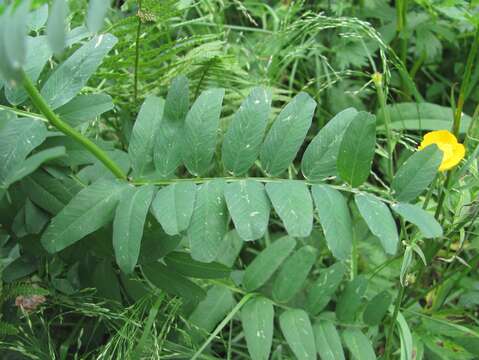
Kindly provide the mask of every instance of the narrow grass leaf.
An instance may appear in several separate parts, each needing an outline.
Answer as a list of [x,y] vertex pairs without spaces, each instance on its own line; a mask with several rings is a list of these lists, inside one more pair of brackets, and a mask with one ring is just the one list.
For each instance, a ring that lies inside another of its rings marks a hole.
[[379,199],[372,195],[364,193],[364,194],[355,194],[355,202],[361,215],[365,221],[368,227],[373,234],[378,237],[386,253],[393,255],[396,253],[399,240],[396,224],[388,207]]
[[392,206],[393,211],[400,215],[405,220],[417,226],[425,238],[434,238],[439,237],[443,235],[443,231],[441,226],[435,218],[431,214],[424,210],[420,206],[404,203],[399,203]]
[[158,191],[150,209],[152,213],[161,225],[166,233],[170,235],[177,235],[186,230],[189,226],[195,204],[197,187],[194,182],[186,181],[175,183],[162,188]]
[[313,221],[313,204],[309,190],[304,181],[286,180],[278,182],[271,182],[266,184],[266,190],[276,212],[281,219],[289,235],[295,237],[307,237],[311,233]]
[[320,180],[332,176],[337,176],[337,171],[336,166],[339,149],[343,135],[349,125],[358,112],[353,108],[347,108],[336,115],[325,125],[313,139],[306,149],[302,159],[301,166],[303,175],[310,180]]
[[376,139],[376,120],[374,116],[366,112],[359,112],[354,118],[346,130],[342,139],[338,154],[337,165],[338,172],[340,177],[354,187],[358,186],[365,182],[370,174],[372,162],[374,156]]
[[261,296],[257,296],[249,300],[243,307],[241,311],[241,321],[246,340],[248,351],[252,360],[269,360],[272,344],[274,328],[274,310],[273,303],[268,299]]
[[212,262],[218,254],[224,236],[227,230],[227,221],[228,219],[226,206],[224,198],[224,181],[220,179],[216,179],[205,183],[201,185],[197,192],[197,197],[190,226],[187,233],[190,244],[192,256],[193,259],[204,262]]
[[266,232],[268,224],[270,212],[270,204],[263,184],[254,180],[242,180],[240,181],[231,183],[226,185],[224,193],[228,209],[238,233],[244,240],[249,241],[261,238]]
[[293,253],[281,266],[279,270],[278,275],[275,279],[273,286],[273,297],[275,301],[284,303],[290,301],[302,288],[317,257],[317,250],[310,246],[304,246]]
[[207,171],[213,157],[216,147],[221,107],[225,91],[224,89],[212,89],[203,92],[194,103],[186,117],[183,135],[183,161],[186,167],[191,174],[197,176],[201,175]]
[[406,202],[414,200],[429,186],[437,174],[443,157],[443,152],[434,144],[413,154],[398,170],[393,180],[391,185],[394,197],[399,201]]
[[247,291],[251,292],[257,289],[266,283],[283,262],[293,250],[296,244],[295,239],[285,236],[275,241],[255,257],[253,261],[248,266],[245,271],[243,279],[243,284]]
[[316,103],[308,94],[301,92],[287,105],[283,109],[274,122],[267,135],[261,149],[260,156],[261,163],[265,171],[272,176],[277,176],[284,172],[293,161],[302,144],[311,124],[313,115],[316,107]]
[[304,310],[298,309],[289,309],[282,313],[279,318],[280,326],[281,329],[286,341],[297,359],[308,360],[313,360],[317,359],[316,354],[316,348],[313,330],[308,315]]
[[350,256],[352,247],[352,222],[350,212],[345,198],[339,191],[326,185],[313,185],[312,189],[312,193],[315,205],[319,215],[321,225],[325,235],[327,246],[335,257],[342,260],[346,259]]
[[236,176],[240,176],[247,172],[256,160],[259,154],[266,128],[269,115],[271,111],[271,102],[272,98],[271,91],[261,87],[255,87],[234,115],[223,140],[222,151],[223,162],[227,171]]
[[144,226],[148,212],[155,190],[154,186],[148,185],[137,188],[127,188],[122,194],[116,212],[113,224],[113,245],[115,253],[116,261],[121,270],[126,274],[132,273],[138,261],[143,233]]

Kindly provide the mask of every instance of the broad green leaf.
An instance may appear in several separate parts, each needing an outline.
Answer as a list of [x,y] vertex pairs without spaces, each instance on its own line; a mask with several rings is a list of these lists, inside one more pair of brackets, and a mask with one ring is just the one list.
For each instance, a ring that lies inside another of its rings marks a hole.
[[358,329],[348,328],[342,334],[344,341],[354,360],[375,360],[376,358],[373,347],[370,340]]
[[231,183],[226,185],[224,193],[228,209],[238,233],[244,240],[249,241],[261,238],[267,230],[270,212],[270,205],[263,184],[254,180],[243,180]]
[[65,155],[65,147],[53,147],[36,153],[27,158],[26,160],[20,163],[10,172],[5,180],[6,187],[18,181],[32,173],[40,167],[43,163],[48,161]]
[[321,129],[308,146],[303,156],[301,166],[305,178],[312,180],[320,180],[328,177],[337,175],[336,165],[340,144],[345,131],[358,112],[353,108],[347,108],[336,115]]
[[316,249],[310,246],[304,246],[293,253],[281,266],[279,270],[278,275],[275,279],[273,286],[273,298],[278,302],[287,302],[293,298],[302,288],[317,257],[317,253]]
[[25,159],[30,152],[44,141],[47,135],[47,130],[44,124],[40,121],[20,118],[20,119],[13,118],[9,120],[0,119],[0,186],[2,186],[11,172]]
[[93,287],[96,288],[98,297],[113,300],[120,303],[122,299],[121,296],[121,292],[117,275],[113,266],[109,259],[103,259],[98,263],[93,272]]
[[287,236],[285,236],[275,241],[255,257],[253,261],[248,266],[245,271],[243,279],[243,283],[246,290],[250,292],[255,290],[262,286],[271,277],[281,264],[289,255],[295,247],[296,243],[295,239]]
[[28,30],[27,24],[29,9],[30,11],[31,0],[26,0],[21,2],[16,6],[11,5],[5,10],[6,14],[5,18],[3,20],[5,23],[5,29],[2,41],[6,51],[7,58],[12,68],[19,69],[24,65],[26,59],[27,45],[26,39]]
[[424,210],[420,206],[404,203],[399,203],[392,206],[393,211],[398,214],[407,221],[417,226],[425,238],[433,238],[440,237],[444,234],[441,225],[437,221],[431,214]]
[[313,329],[315,337],[317,350],[321,360],[344,360],[345,358],[339,334],[336,328],[332,322],[327,320],[319,320],[313,325]]
[[301,92],[287,105],[283,109],[274,122],[269,131],[261,148],[260,157],[261,163],[265,171],[272,176],[276,176],[284,172],[293,161],[302,144],[311,124],[314,111],[316,107],[316,103],[308,94]]
[[366,181],[370,173],[375,150],[376,138],[376,120],[374,116],[366,112],[359,112],[350,123],[345,132],[340,145],[337,162],[338,175],[352,186],[357,187]]
[[161,121],[164,110],[164,100],[154,96],[148,96],[145,100],[141,107],[133,128],[128,149],[132,165],[134,177],[149,176],[154,172],[153,154],[155,138],[157,132],[161,125]]
[[110,0],[90,0],[89,3],[86,22],[88,28],[92,33],[96,33],[102,29],[105,17],[108,10],[110,6]]
[[55,215],[63,209],[76,194],[80,189],[79,184],[75,181],[68,178],[64,179],[56,179],[48,175],[42,171],[38,171],[22,180],[22,190],[28,195],[32,202],[50,213]]
[[396,253],[399,240],[396,224],[388,207],[379,199],[372,195],[364,193],[364,194],[355,194],[355,202],[362,216],[371,232],[378,237],[386,253],[393,255]]
[[58,108],[56,111],[64,121],[68,122],[71,126],[75,127],[87,122],[95,120],[95,118],[108,111],[113,109],[114,106],[111,97],[107,94],[88,94],[86,95],[79,95],[66,104]]
[[163,258],[170,253],[178,248],[182,239],[180,236],[171,236],[165,233],[160,225],[155,223],[154,221],[149,222],[149,226],[145,227],[140,249],[139,264],[146,264],[151,263]]
[[[102,162],[95,158],[94,163],[90,165],[83,167],[77,174],[78,179],[84,183],[89,184],[94,182],[100,179],[112,179],[117,178]],[[107,155],[122,169],[124,173],[128,173],[131,167],[129,154],[119,149],[115,149],[111,151],[106,151]]]
[[240,176],[247,172],[256,160],[259,154],[271,108],[271,91],[261,87],[254,88],[235,114],[224,137],[222,149],[223,162],[227,170],[236,176]]
[[[36,82],[41,74],[42,70],[52,54],[51,50],[49,47],[46,36],[38,36],[34,37],[27,37],[27,57],[23,69],[30,80]],[[18,105],[24,102],[28,97],[28,96],[22,85],[18,83],[13,84],[7,83],[5,89],[5,96],[10,104],[14,105]]]
[[362,275],[361,275],[348,282],[336,305],[336,314],[338,318],[341,322],[353,322],[357,314],[368,285],[368,280]]
[[214,154],[216,146],[221,108],[225,90],[223,89],[212,89],[203,92],[194,103],[186,117],[184,131],[182,135],[183,141],[183,161],[186,167],[191,174],[198,176],[206,172],[208,169]]
[[154,186],[141,186],[143,187],[125,189],[121,196],[115,215],[113,226],[113,245],[115,253],[116,261],[121,270],[126,274],[133,272],[138,260],[145,221],[152,198],[155,190]]
[[9,9],[6,9],[3,14],[0,14],[0,78],[6,83],[14,81],[17,82],[21,79],[21,73],[18,68],[16,70],[12,65],[8,57],[6,45],[3,40],[5,35],[6,37],[8,33],[7,23],[9,22],[5,19],[9,16]]
[[378,294],[369,301],[363,314],[363,322],[371,326],[374,326],[380,324],[387,312],[392,302],[392,298],[388,291],[384,290]]
[[51,253],[57,252],[72,244],[105,225],[113,218],[114,211],[126,184],[116,181],[107,180],[109,181],[99,181],[80,191],[65,208],[64,208],[54,217],[42,236],[41,241],[46,250]]
[[187,181],[172,184],[159,190],[152,204],[151,209],[152,213],[161,225],[166,233],[170,235],[177,235],[184,231],[188,228],[193,212],[196,196],[196,186],[193,182]]
[[181,164],[182,158],[182,140],[184,124],[189,107],[189,84],[187,78],[181,76],[174,79],[170,87],[165,103],[165,108],[161,126],[158,130],[157,136],[155,142],[155,147],[154,156],[155,166],[159,176],[166,178],[171,177],[174,173],[177,167]]
[[206,296],[198,305],[188,319],[191,323],[209,333],[214,330],[215,326],[223,319],[234,306],[236,302],[235,302],[232,291],[223,286],[215,285],[208,290]]
[[190,280],[178,274],[177,272],[170,269],[166,266],[158,262],[154,262],[142,266],[143,273],[151,283],[160,289],[172,295],[181,297],[187,300],[194,301],[198,301],[204,298],[206,295],[205,291],[199,286]]
[[[436,130],[451,129],[453,124],[453,112],[452,108],[424,102],[419,103],[402,103],[386,106],[391,118],[391,128],[395,130]],[[470,125],[471,117],[462,113],[460,132],[465,133]],[[384,129],[384,122],[382,112],[378,111],[378,129]]]
[[30,31],[37,31],[41,29],[45,24],[48,18],[48,14],[49,8],[48,4],[44,4],[40,6],[37,9],[30,12],[27,17],[28,18],[27,22],[27,26],[28,26]]
[[66,0],[54,0],[50,12],[47,23],[47,27],[46,30],[49,44],[52,50],[55,54],[59,54],[64,50],[66,43],[66,36],[67,18],[69,10],[68,5]]
[[318,278],[310,288],[307,295],[306,302],[307,309],[311,314],[316,315],[324,309],[329,302],[342,281],[346,270],[344,264],[338,262],[327,268],[322,270]]
[[313,221],[313,204],[309,190],[304,181],[285,180],[277,182],[270,182],[266,184],[266,190],[276,212],[281,219],[289,235],[295,237],[307,237],[311,233]]
[[200,186],[197,192],[197,197],[190,226],[187,233],[190,244],[192,256],[193,259],[204,262],[212,262],[218,254],[219,249],[227,230],[227,222],[228,218],[226,206],[223,193],[225,184],[223,180],[217,179],[205,183]]
[[236,230],[230,230],[225,236],[221,245],[219,253],[216,259],[216,261],[229,267],[233,266],[237,258],[240,253],[244,243],[243,239],[239,236]]
[[268,360],[270,355],[272,343],[274,327],[274,309],[273,304],[269,299],[259,296],[257,296],[249,300],[243,307],[241,311],[241,321],[246,340],[248,351],[252,360]]
[[190,254],[183,252],[172,252],[165,257],[164,260],[168,267],[182,275],[195,278],[212,279],[216,279],[227,278],[232,270],[222,264],[215,262],[209,263],[199,262],[192,259]]
[[37,271],[38,267],[37,261],[29,256],[24,255],[18,258],[17,258],[8,264],[2,271],[1,275],[4,282],[9,283],[16,281],[26,276],[31,274],[36,271]]
[[39,234],[43,229],[47,222],[48,222],[49,218],[44,212],[32,203],[30,199],[27,198],[25,204],[25,228],[29,234]]
[[326,240],[327,246],[335,257],[342,260],[346,259],[350,256],[352,247],[352,222],[350,212],[345,198],[339,191],[326,185],[313,185],[312,189],[312,193],[315,205],[319,215],[320,221]]
[[53,72],[42,88],[41,93],[50,106],[55,109],[67,103],[77,95],[100,65],[103,59],[114,46],[117,42],[117,38],[110,34],[103,34],[93,38],[77,50]]
[[316,358],[316,349],[313,331],[310,320],[307,313],[303,310],[299,309],[289,309],[282,313],[279,318],[280,326],[286,341],[297,359],[306,360],[310,359],[315,360]]
[[406,202],[414,200],[418,196],[431,184],[437,173],[443,157],[443,152],[434,144],[413,154],[399,169],[394,177],[391,185],[394,197],[400,201]]
[[396,321],[399,334],[400,338],[401,354],[401,360],[414,360],[419,359],[416,357],[417,353],[414,349],[413,339],[412,336],[411,331],[406,320],[401,312],[398,312]]

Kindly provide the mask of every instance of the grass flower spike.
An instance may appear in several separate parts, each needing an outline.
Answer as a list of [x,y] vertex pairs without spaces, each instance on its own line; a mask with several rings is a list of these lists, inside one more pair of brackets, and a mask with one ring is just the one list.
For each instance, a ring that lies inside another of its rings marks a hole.
[[439,171],[445,171],[450,169],[457,165],[465,156],[465,149],[464,145],[458,142],[456,137],[450,132],[446,130],[440,130],[436,131],[432,131],[426,134],[423,139],[418,149],[421,150],[432,144],[436,144],[443,153],[443,159],[439,168]]

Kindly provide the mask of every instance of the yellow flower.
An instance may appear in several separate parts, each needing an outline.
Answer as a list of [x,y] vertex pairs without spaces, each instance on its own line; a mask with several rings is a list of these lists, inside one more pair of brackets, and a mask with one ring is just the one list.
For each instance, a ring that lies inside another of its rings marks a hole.
[[464,158],[465,154],[465,149],[464,145],[458,142],[456,137],[450,132],[446,130],[440,130],[436,131],[432,131],[426,134],[423,139],[418,149],[421,150],[432,144],[436,144],[443,153],[443,158],[438,171],[443,171],[451,169],[455,166]]

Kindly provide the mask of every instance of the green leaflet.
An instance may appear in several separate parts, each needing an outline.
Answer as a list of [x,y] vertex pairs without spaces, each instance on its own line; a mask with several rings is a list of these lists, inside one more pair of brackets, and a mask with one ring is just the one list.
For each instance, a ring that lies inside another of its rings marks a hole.
[[328,268],[321,270],[320,275],[318,278],[310,288],[307,295],[306,302],[307,309],[311,314],[316,315],[324,309],[339,286],[343,279],[346,271],[345,267],[342,263],[338,262]]
[[418,196],[431,184],[437,173],[443,157],[443,152],[434,144],[413,154],[399,169],[395,175],[391,185],[395,198],[400,201],[406,202],[414,200]]
[[261,149],[260,156],[261,163],[265,171],[272,176],[278,176],[287,169],[294,159],[310,127],[315,108],[316,108],[316,103],[308,94],[301,92],[288,104],[284,108],[278,116],[271,127],[265,139]]
[[68,5],[66,0],[54,0],[51,9],[50,14],[48,18],[47,26],[46,30],[49,44],[52,50],[55,54],[59,54],[64,50],[66,43],[66,27],[68,12]]
[[155,142],[154,160],[156,169],[159,176],[163,178],[171,177],[174,173],[177,167],[181,164],[182,158],[182,140],[184,124],[189,107],[189,83],[186,77],[181,76],[174,79],[169,89],[165,104],[165,108],[161,126],[158,130]]
[[214,154],[216,146],[221,108],[225,90],[223,89],[212,89],[203,92],[194,103],[186,117],[184,131],[182,135],[183,139],[183,161],[189,172],[193,175],[198,176],[206,172],[208,169]]
[[407,221],[412,223],[418,227],[422,234],[426,238],[434,238],[439,237],[443,235],[443,231],[441,225],[437,221],[431,214],[424,210],[420,206],[404,203],[399,203],[392,206],[393,211],[397,213]]
[[57,252],[72,244],[98,229],[109,222],[113,217],[114,211],[126,184],[118,181],[105,180],[96,182],[78,193],[67,206],[62,209],[52,220],[42,236],[41,241],[46,250],[51,253]]
[[190,316],[188,321],[209,333],[214,330],[214,328],[228,313],[234,306],[236,302],[231,291],[223,286],[214,285],[208,290],[206,296],[198,305]]
[[190,280],[178,274],[177,272],[170,269],[166,266],[158,262],[154,262],[142,266],[143,273],[151,283],[160,289],[165,291],[170,294],[175,296],[179,296],[185,299],[185,300],[197,302],[204,298],[206,295],[205,291],[199,286]]
[[143,103],[134,125],[132,132],[128,150],[130,156],[134,177],[149,176],[154,172],[153,152],[156,134],[160,126],[164,110],[164,100],[154,96],[149,96]]
[[27,119],[18,119],[14,118],[9,120],[0,119],[0,187],[5,185],[6,180],[11,173],[21,163],[22,163],[30,152],[44,141],[47,135],[47,130],[43,122]]
[[270,212],[270,205],[263,184],[254,180],[243,180],[231,183],[226,185],[224,193],[228,209],[238,233],[244,240],[249,241],[261,238],[267,230]]
[[212,262],[218,254],[224,236],[227,230],[227,223],[228,217],[223,193],[225,184],[222,179],[216,179],[205,183],[200,186],[197,192],[197,197],[191,221],[187,234],[190,243],[192,258],[199,261],[206,262]]
[[392,302],[392,298],[388,291],[384,290],[371,299],[368,304],[363,314],[363,322],[371,326],[374,326],[380,324],[387,312]]
[[306,360],[316,360],[316,346],[313,331],[310,320],[307,313],[303,310],[299,309],[289,309],[282,313],[279,318],[280,326],[283,334],[287,342],[297,359]]
[[345,343],[352,355],[355,360],[375,360],[376,358],[373,347],[370,340],[358,329],[349,328],[344,331],[342,335]]
[[302,172],[307,179],[312,180],[320,180],[328,177],[337,175],[336,165],[340,144],[345,131],[358,112],[353,108],[347,108],[336,115],[321,129],[308,146],[303,156],[301,164]]
[[143,186],[138,188],[128,188],[123,192],[118,206],[116,212],[113,224],[113,245],[115,253],[116,261],[121,270],[126,274],[133,272],[138,260],[145,221],[152,198],[155,190],[154,186]]
[[332,322],[327,320],[319,320],[314,324],[313,329],[315,337],[317,350],[321,360],[344,360],[345,358],[339,334],[336,328]]
[[336,305],[336,313],[339,320],[343,322],[353,322],[358,312],[360,306],[368,285],[368,281],[362,274],[352,280],[347,284]]
[[223,162],[227,170],[236,176],[242,175],[248,171],[258,157],[266,128],[268,118],[271,111],[271,102],[272,100],[271,91],[260,87],[256,87],[251,92],[234,115],[232,120],[224,137],[222,151]]
[[266,184],[266,190],[276,212],[283,222],[287,232],[290,236],[297,237],[307,237],[311,233],[313,221],[313,205],[310,193],[306,184],[302,181],[288,180],[277,182],[270,182]]
[[272,343],[274,327],[274,309],[273,304],[269,299],[259,296],[257,296],[249,300],[243,307],[241,311],[241,321],[246,340],[248,351],[252,360],[268,360],[270,355]]
[[[39,36],[33,37],[27,36],[27,56],[23,68],[26,74],[33,82],[37,81],[45,65],[51,56],[52,54],[51,50],[48,44],[46,36]],[[10,104],[14,105],[18,105],[24,102],[28,97],[27,93],[20,84],[14,85],[6,83],[5,90],[5,96]]]
[[345,132],[339,150],[337,164],[338,173],[341,178],[352,186],[357,187],[366,181],[370,173],[372,162],[374,156],[376,139],[376,120],[374,116],[366,112],[359,112],[350,123]]
[[312,193],[315,205],[319,215],[321,225],[325,235],[327,246],[335,257],[342,260],[346,259],[350,256],[352,247],[352,222],[350,212],[345,198],[339,191],[326,185],[312,185]]
[[172,184],[159,190],[152,204],[151,209],[152,213],[161,225],[167,234],[172,235],[177,235],[186,230],[189,226],[195,203],[197,186],[193,182],[187,181]]
[[20,3],[16,6],[10,5],[5,11],[5,18],[1,21],[5,21],[5,32],[3,36],[2,42],[7,56],[6,57],[10,65],[14,69],[21,69],[25,62],[27,49],[26,39],[28,28],[27,24],[28,14],[30,7],[30,1],[28,0]]
[[317,256],[317,250],[310,246],[304,246],[293,253],[281,266],[273,285],[273,298],[278,302],[288,302],[300,291],[303,286],[312,267],[313,266]]
[[231,271],[231,269],[217,262],[207,263],[195,261],[191,258],[190,254],[183,252],[172,252],[166,256],[164,260],[169,268],[177,272],[182,275],[195,278],[210,279],[216,279],[227,278]]
[[35,10],[31,11],[28,15],[28,19],[27,23],[30,30],[33,31],[37,31],[41,29],[45,24],[48,18],[48,11],[49,7],[48,4],[44,4],[40,6]]
[[216,261],[229,267],[233,267],[234,264],[244,244],[243,240],[238,234],[236,230],[231,230],[225,235],[218,254],[216,258]]
[[274,242],[265,249],[258,255],[254,259],[245,270],[243,280],[243,284],[247,291],[254,291],[263,285],[273,274],[279,267],[283,261],[287,258],[294,248],[297,242],[292,238],[287,236],[279,239]]
[[117,38],[110,34],[103,34],[93,38],[76,51],[54,71],[42,87],[41,94],[52,108],[55,109],[67,103],[77,95],[100,65],[104,58],[117,42]]
[[397,231],[396,224],[388,207],[384,203],[374,196],[369,194],[355,194],[355,202],[361,214],[372,233],[378,237],[386,253],[393,255],[396,253],[399,240],[399,237]]
[[102,29],[103,25],[104,19],[107,12],[110,6],[109,1],[99,0],[90,0],[89,3],[86,22],[88,28],[91,33],[96,33]]
[[79,95],[66,104],[55,110],[61,117],[65,121],[74,127],[93,120],[102,114],[110,110],[114,107],[111,97],[107,94],[95,94]]

